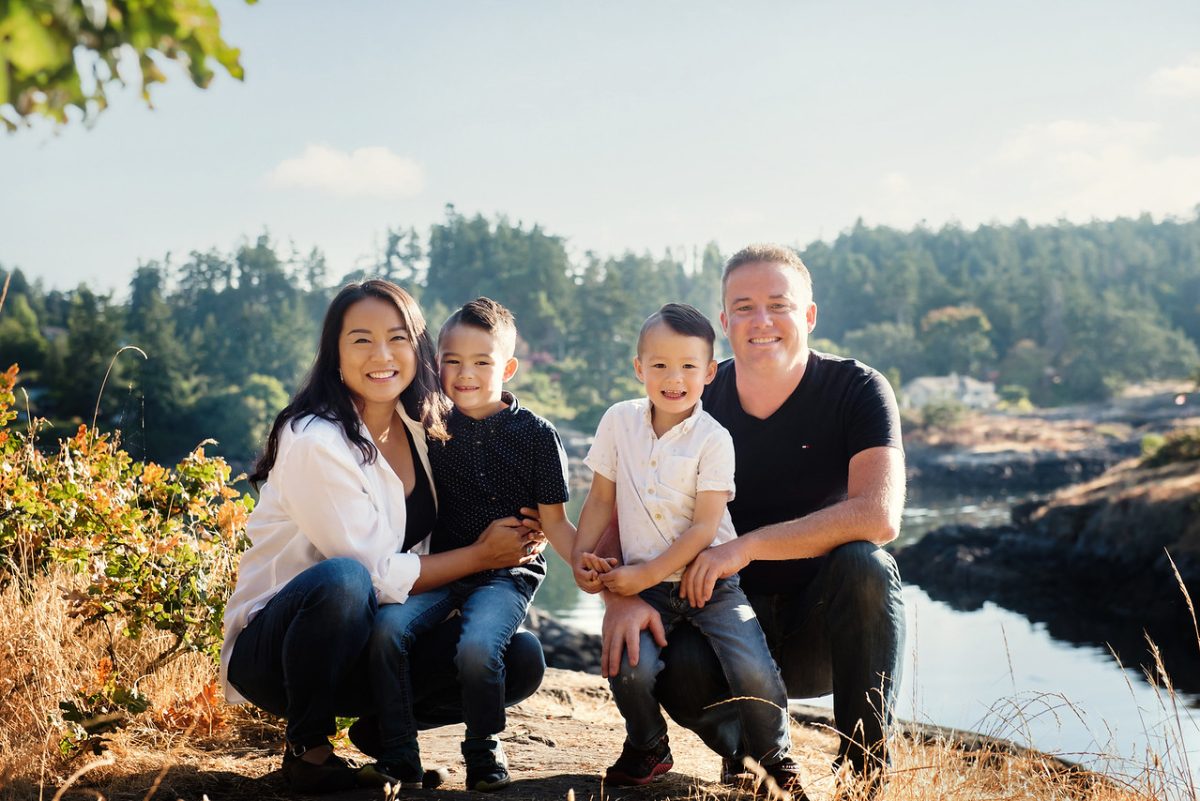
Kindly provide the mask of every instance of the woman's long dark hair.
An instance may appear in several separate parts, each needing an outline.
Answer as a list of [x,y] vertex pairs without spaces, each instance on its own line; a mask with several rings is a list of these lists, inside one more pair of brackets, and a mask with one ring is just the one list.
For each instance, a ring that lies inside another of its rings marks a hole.
[[361,452],[365,462],[372,463],[377,457],[377,450],[372,442],[362,434],[359,415],[352,395],[340,378],[339,340],[345,315],[350,306],[365,298],[377,298],[395,305],[409,334],[416,353],[416,370],[413,380],[400,396],[400,402],[409,416],[421,422],[428,436],[441,441],[449,437],[444,423],[450,402],[441,392],[436,363],[436,351],[427,330],[426,323],[415,300],[401,287],[379,278],[347,284],[332,300],[324,318],[318,349],[313,365],[292,400],[275,418],[264,450],[248,480],[256,489],[266,479],[276,460],[279,436],[284,425],[309,415],[321,417],[340,426],[348,438]]

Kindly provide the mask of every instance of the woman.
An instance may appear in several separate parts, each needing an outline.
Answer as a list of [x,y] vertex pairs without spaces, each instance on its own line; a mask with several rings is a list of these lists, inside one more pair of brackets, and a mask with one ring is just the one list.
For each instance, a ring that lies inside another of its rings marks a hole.
[[[276,417],[265,450],[249,479],[262,493],[246,529],[252,545],[241,557],[237,585],[226,607],[222,677],[229,702],[248,701],[287,720],[283,774],[293,791],[320,792],[394,779],[411,788],[437,784],[435,773],[395,776],[387,774],[388,754],[376,753],[380,740],[378,720],[365,716],[351,730],[351,740],[368,754],[380,758],[379,770],[355,769],[333,753],[328,737],[335,731],[335,715],[364,715],[387,693],[402,691],[389,654],[374,654],[371,635],[380,604],[394,603],[479,571],[522,564],[535,558],[545,544],[534,519],[505,518],[494,522],[473,546],[430,555],[425,541],[436,516],[435,490],[429,479],[426,437],[443,438],[446,402],[439,390],[433,347],[417,304],[404,290],[386,281],[370,280],[342,288],[327,310],[314,366],[291,403]],[[416,714],[425,726],[461,721],[453,663],[456,635],[447,622],[418,645],[410,661]],[[532,634],[518,632],[506,653],[506,704],[517,703],[537,689],[545,667],[540,646]]]

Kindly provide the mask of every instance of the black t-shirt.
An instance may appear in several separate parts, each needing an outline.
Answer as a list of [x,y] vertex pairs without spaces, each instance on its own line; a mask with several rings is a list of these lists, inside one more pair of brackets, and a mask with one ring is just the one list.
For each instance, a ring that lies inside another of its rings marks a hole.
[[[792,394],[775,413],[763,421],[744,412],[738,396],[733,360],[720,363],[716,377],[703,394],[704,409],[729,430],[736,450],[736,497],[728,506],[739,535],[769,524],[795,519],[846,499],[849,459],[862,450],[880,446],[902,447],[898,409],[892,389],[880,373],[859,362],[812,351],[803,378]],[[755,561],[741,571],[741,584],[747,593],[795,593],[815,577],[821,558],[780,561]]]

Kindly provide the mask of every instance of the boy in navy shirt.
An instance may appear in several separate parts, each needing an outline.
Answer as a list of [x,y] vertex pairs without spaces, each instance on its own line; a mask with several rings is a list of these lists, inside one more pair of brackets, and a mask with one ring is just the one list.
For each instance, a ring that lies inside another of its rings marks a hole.
[[[447,422],[450,440],[430,445],[430,460],[439,500],[438,519],[430,543],[434,554],[472,544],[493,520],[520,514],[521,507],[537,508],[543,532],[560,555],[569,560],[576,531],[564,512],[568,496],[565,454],[553,425],[520,405],[502,385],[516,374],[516,327],[511,311],[483,296],[463,306],[448,319],[439,333],[439,360],[442,388],[455,406]],[[546,573],[546,561],[534,544],[526,547],[530,557],[517,567],[476,574],[431,591],[414,595],[391,611],[391,628],[401,640],[401,653],[414,638],[458,610],[464,619],[455,662],[462,686],[466,736],[461,748],[467,765],[466,787],[491,792],[511,783],[498,734],[505,728],[503,654]],[[408,766],[396,766],[400,772],[419,771],[420,763],[411,703],[403,726],[387,728],[404,733],[404,742],[391,744],[412,757]]]

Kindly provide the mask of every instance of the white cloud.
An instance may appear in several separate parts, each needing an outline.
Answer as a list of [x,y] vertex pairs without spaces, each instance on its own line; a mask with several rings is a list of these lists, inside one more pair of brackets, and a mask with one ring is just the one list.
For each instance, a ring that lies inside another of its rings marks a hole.
[[1177,98],[1200,97],[1200,55],[1193,55],[1182,63],[1172,67],[1166,67],[1158,70],[1150,76],[1148,87],[1151,93],[1164,96]]
[[1115,149],[1139,148],[1152,141],[1160,129],[1156,123],[1118,120],[1101,123],[1078,120],[1065,119],[1042,124],[1027,125],[1002,144],[998,154],[999,161],[1018,163],[1038,159],[1050,153],[1079,152],[1099,152]]
[[423,188],[424,180],[422,166],[414,160],[394,154],[385,147],[364,147],[345,152],[323,145],[308,145],[301,156],[284,160],[268,174],[268,182],[276,187],[315,189],[343,197],[398,198],[416,196]]
[[1102,218],[1151,212],[1157,214],[1188,214],[1200,200],[1200,148],[1184,153],[1166,153],[1161,140],[1162,127],[1154,123],[1123,120],[1106,121],[1060,120],[1044,124],[1024,126],[1001,145],[992,163],[982,165],[976,178],[1000,190],[1002,196],[1020,197],[1021,214],[1029,218],[1052,219],[1060,215],[1073,219]]
[[912,190],[912,183],[905,173],[897,171],[892,171],[885,174],[880,183],[882,190],[888,195],[892,197],[906,197],[910,195]]

